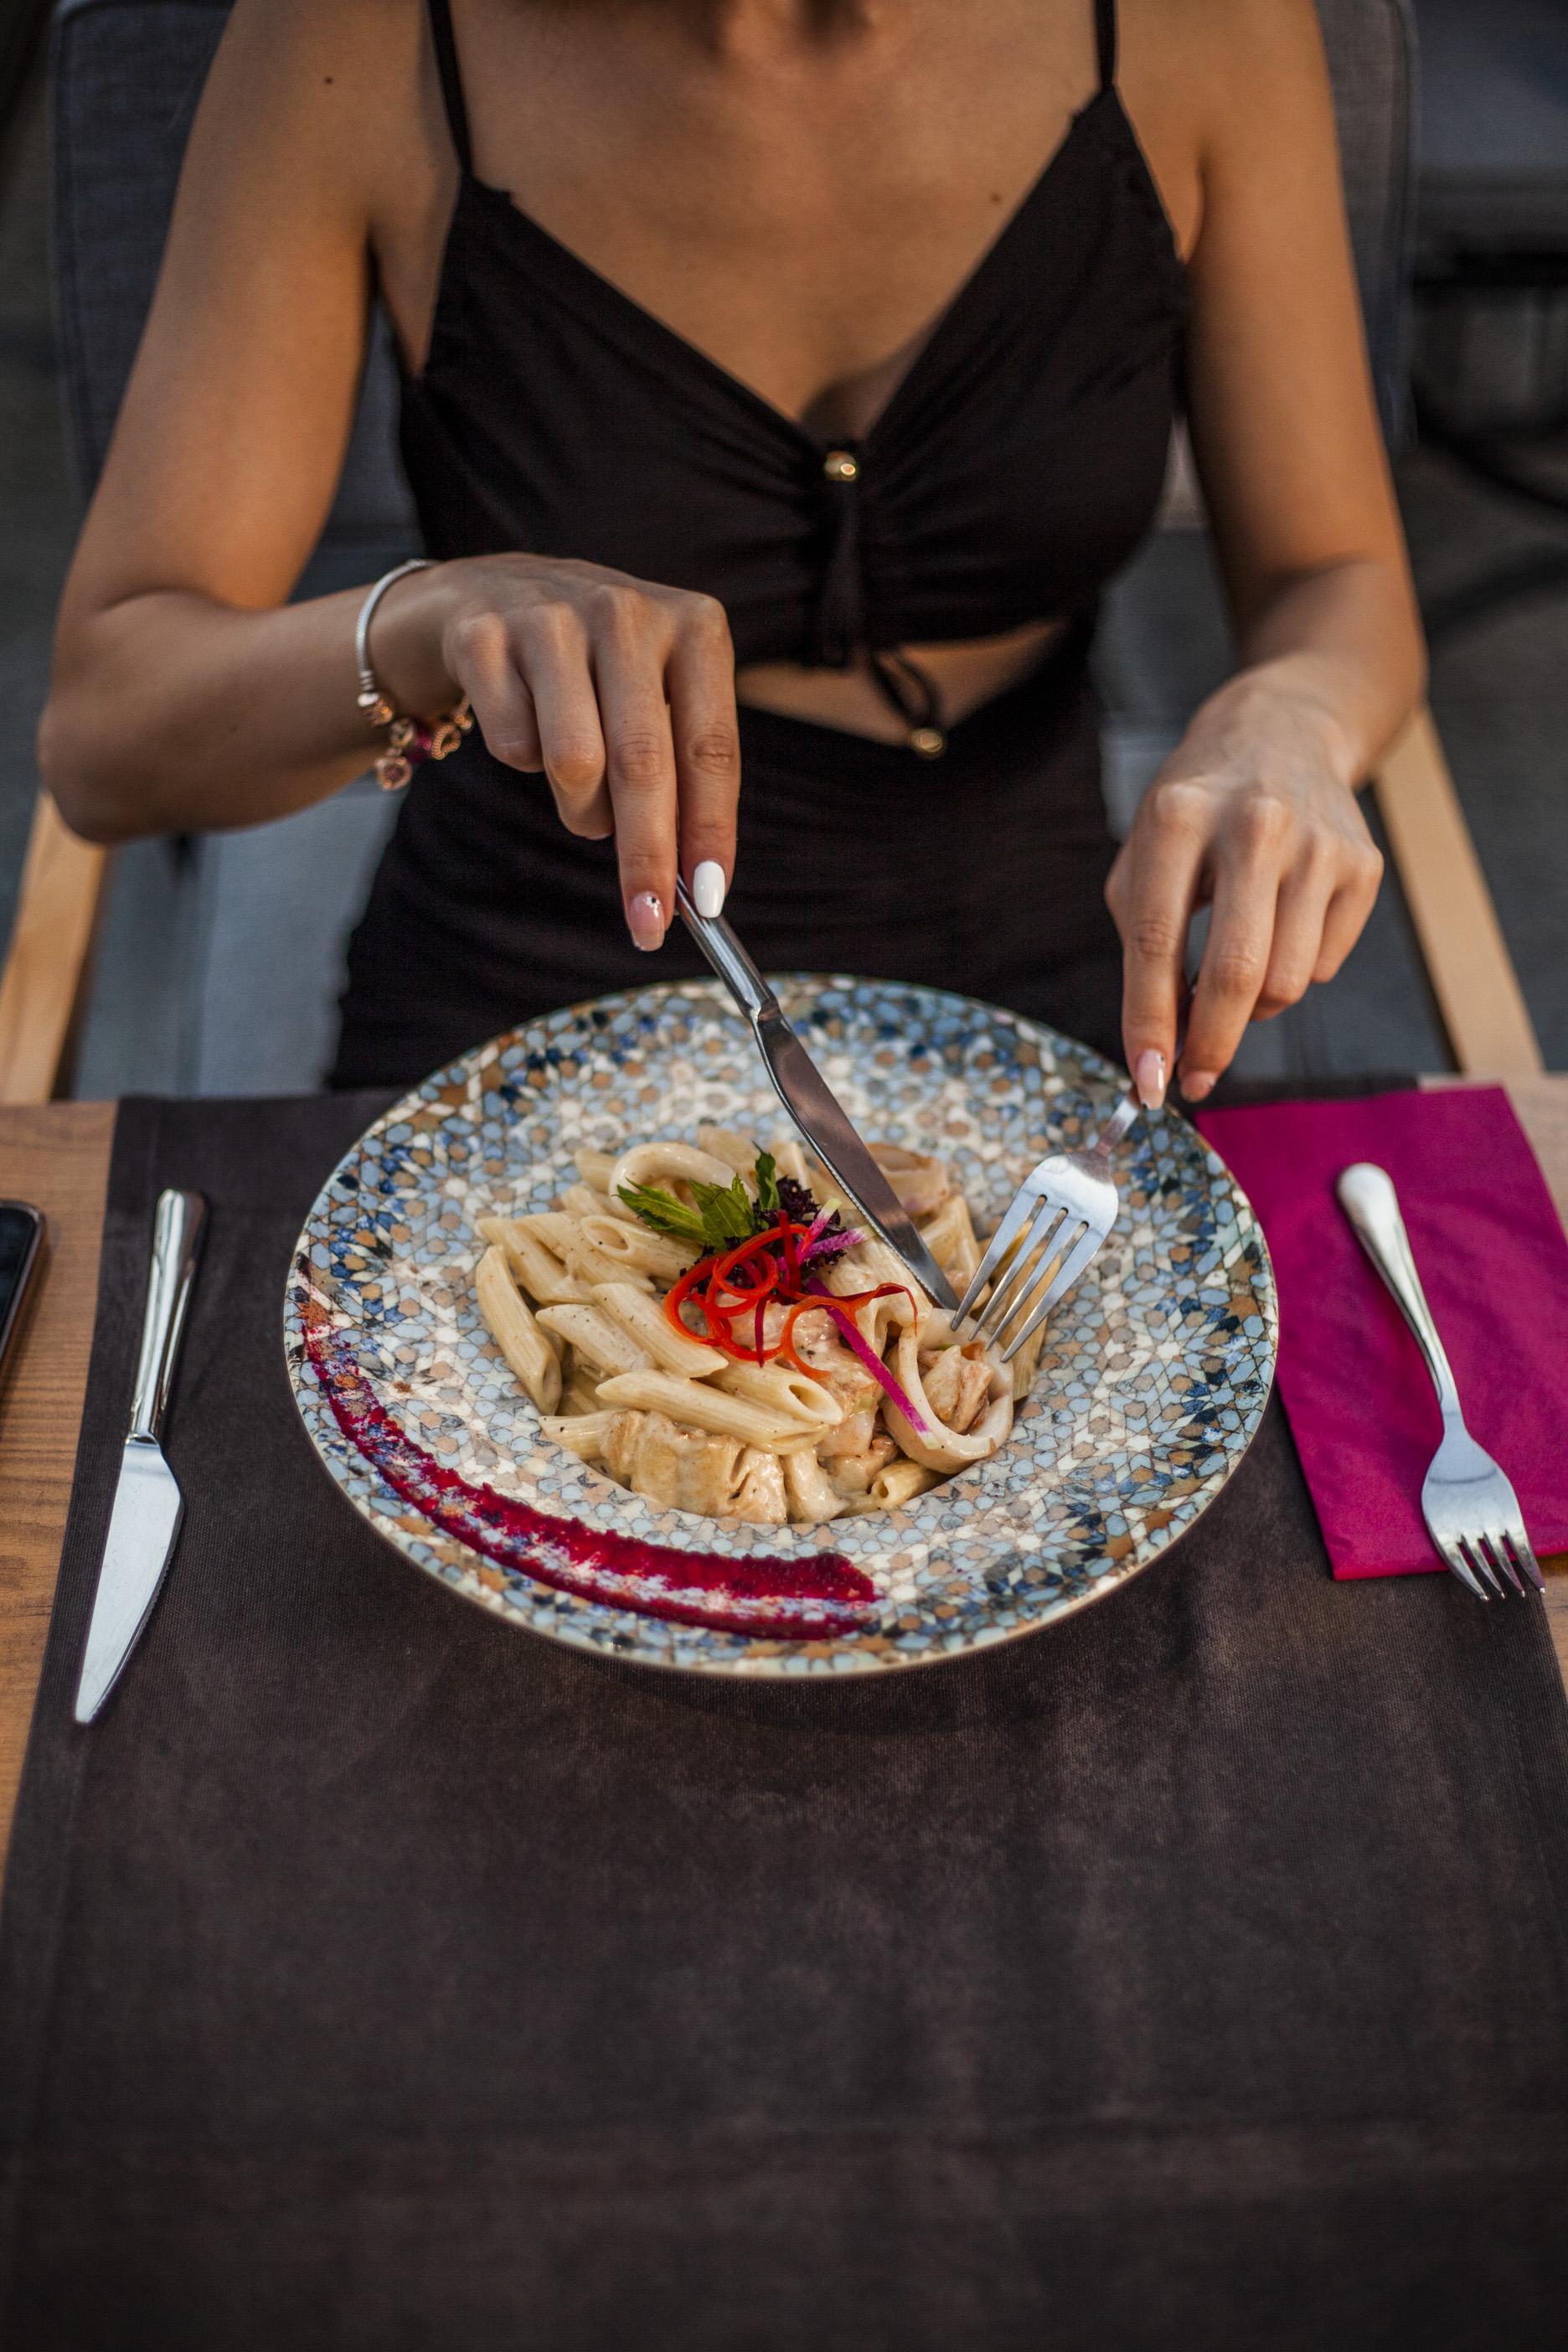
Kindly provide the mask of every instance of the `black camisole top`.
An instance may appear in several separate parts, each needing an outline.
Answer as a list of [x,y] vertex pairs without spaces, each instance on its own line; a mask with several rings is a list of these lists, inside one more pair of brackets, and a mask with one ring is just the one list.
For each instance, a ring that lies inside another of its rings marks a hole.
[[[904,730],[894,743],[741,705],[742,773],[736,866],[726,910],[764,969],[863,972],[980,994],[1116,1050],[1121,954],[1102,893],[1111,853],[1100,783],[1098,717],[1086,658],[1098,593],[1146,532],[1157,507],[1179,384],[1186,280],[1157,191],[1116,89],[1114,0],[1095,0],[1100,83],[861,438],[826,441],[782,413],[475,175],[448,0],[427,0],[461,183],[447,241],[427,361],[405,379],[401,446],[429,555],[455,559],[507,550],[572,558],[713,595],[726,606],[738,662],[845,666],[863,652]],[[351,948],[335,1082],[405,1084],[479,1038],[561,1004],[703,970],[679,924],[653,960],[633,948],[622,915],[615,842],[574,838],[560,824],[542,780],[502,765],[475,732],[448,761],[417,768]],[[950,727],[904,648],[992,636],[1050,619],[1068,623],[1027,677]]]
[[[952,299],[879,415],[860,439],[822,440],[627,296],[495,187],[476,178],[448,0],[428,0],[440,81],[462,176],[425,366],[405,381],[401,444],[428,552],[439,558],[510,550],[571,557],[717,596],[727,609],[738,666],[774,660],[834,667],[910,645],[983,638],[1084,612],[1149,529],[1164,475],[1186,278],[1155,185],[1115,85],[1115,0],[1095,0],[1100,83],[1016,211]],[[883,657],[873,667],[927,751],[934,748],[930,690],[907,664]]]

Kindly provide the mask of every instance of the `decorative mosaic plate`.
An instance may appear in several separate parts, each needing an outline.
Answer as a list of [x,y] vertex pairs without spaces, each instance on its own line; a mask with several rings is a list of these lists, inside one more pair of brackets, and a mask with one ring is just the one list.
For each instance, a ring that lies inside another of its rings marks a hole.
[[[1254,1434],[1272,1382],[1278,1318],[1269,1261],[1250,1209],[1215,1152],[1173,1113],[1141,1120],[1118,1158],[1123,1213],[1094,1265],[1053,1318],[1032,1394],[999,1454],[900,1509],[796,1529],[734,1525],[654,1507],[550,1443],[485,1329],[473,1299],[477,1215],[542,1210],[575,1178],[574,1151],[690,1134],[704,1121],[773,1139],[787,1127],[742,1025],[711,983],[644,989],[556,1013],[478,1049],[429,1079],[371,1127],[329,1180],[306,1222],[288,1287],[288,1367],[305,1425],[331,1475],[362,1516],[422,1569],[512,1623],[603,1654],[661,1666],[779,1677],[886,1671],[944,1659],[1042,1627],[1117,1590],[1189,1527],[1226,1482]],[[1001,1213],[1023,1173],[1049,1149],[1086,1139],[1116,1098],[1116,1073],[1097,1055],[1049,1030],[970,999],[893,983],[814,977],[781,984],[785,1009],[863,1132],[946,1158],[985,1231]]]

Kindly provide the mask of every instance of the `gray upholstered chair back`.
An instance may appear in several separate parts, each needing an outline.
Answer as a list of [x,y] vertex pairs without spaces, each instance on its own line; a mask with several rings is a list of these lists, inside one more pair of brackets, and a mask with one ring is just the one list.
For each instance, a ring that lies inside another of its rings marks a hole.
[[[390,811],[359,786],[319,810],[242,835],[209,836],[193,845],[142,844],[122,854],[78,1077],[82,1092],[280,1090],[314,1083],[329,1054],[338,956],[384,836]],[[96,479],[151,299],[188,127],[227,12],[228,0],[62,0],[54,34],[55,228],[58,325],[71,446],[83,490]],[[1391,437],[1403,429],[1415,57],[1407,0],[1318,0],[1334,86],[1352,236],[1380,404]],[[1159,551],[1111,602],[1106,666],[1110,708],[1110,772],[1126,798],[1163,732],[1179,727],[1226,659],[1218,605],[1194,627],[1192,596],[1142,595],[1161,567]],[[395,373],[385,329],[377,329],[367,364],[359,414],[337,500],[301,593],[372,576],[418,543],[395,449]]]
[[1415,213],[1417,51],[1411,0],[1317,0],[1332,87],[1349,221],[1373,380],[1385,432],[1395,446],[1403,437],[1406,417],[1410,269]]

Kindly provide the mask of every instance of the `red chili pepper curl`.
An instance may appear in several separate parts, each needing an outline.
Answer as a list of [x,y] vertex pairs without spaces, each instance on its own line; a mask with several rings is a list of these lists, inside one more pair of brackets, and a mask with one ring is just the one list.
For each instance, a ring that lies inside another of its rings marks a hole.
[[[915,1308],[914,1296],[905,1285],[884,1284],[860,1293],[834,1295],[822,1290],[802,1266],[798,1241],[812,1238],[813,1229],[779,1212],[774,1228],[751,1237],[722,1255],[701,1259],[675,1283],[664,1300],[667,1318],[682,1338],[693,1336],[679,1309],[689,1299],[702,1317],[704,1339],[733,1360],[760,1366],[779,1358],[806,1377],[826,1384],[826,1376],[801,1359],[794,1345],[795,1326],[803,1313],[816,1310],[829,1314],[844,1341],[914,1428],[927,1426],[901,1388],[860,1336],[853,1309],[885,1297],[902,1294]],[[769,1348],[764,1336],[764,1312],[770,1302],[788,1308],[777,1342]],[[742,1314],[751,1316],[751,1345],[737,1340],[733,1326]]]

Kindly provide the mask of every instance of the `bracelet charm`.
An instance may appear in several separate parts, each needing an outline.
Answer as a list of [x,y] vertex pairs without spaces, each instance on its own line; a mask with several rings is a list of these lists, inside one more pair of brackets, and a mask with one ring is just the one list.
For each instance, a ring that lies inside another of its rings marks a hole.
[[355,627],[355,655],[360,684],[355,702],[373,728],[386,730],[387,748],[374,761],[377,782],[384,790],[400,790],[408,784],[415,766],[426,760],[441,761],[455,751],[474,723],[470,703],[466,694],[452,709],[429,723],[398,712],[374,675],[367,648],[370,622],[384,593],[396,581],[413,571],[428,567],[431,559],[417,558],[396,566],[374,583],[364,599]]

